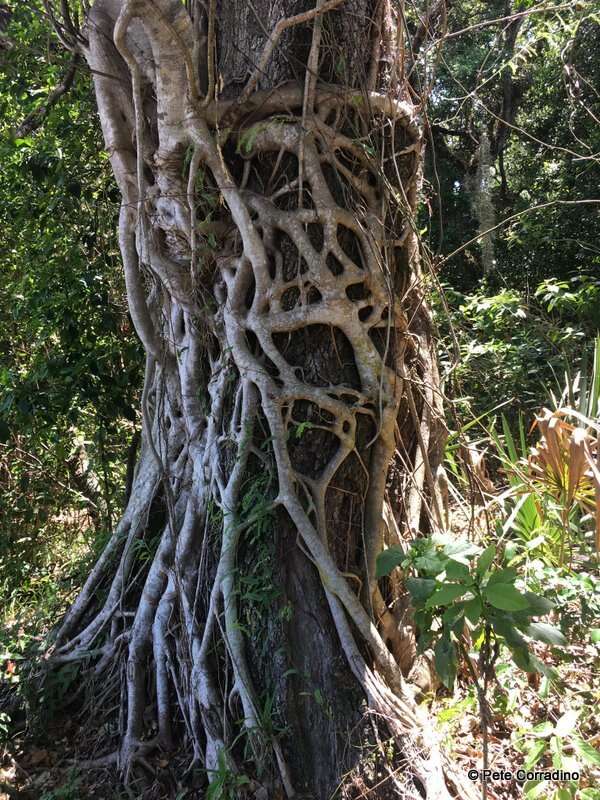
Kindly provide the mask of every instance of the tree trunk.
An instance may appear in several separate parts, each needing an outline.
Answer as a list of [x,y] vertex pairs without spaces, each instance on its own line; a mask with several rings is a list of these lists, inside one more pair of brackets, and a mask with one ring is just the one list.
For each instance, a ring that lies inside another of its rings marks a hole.
[[476,159],[477,167],[475,173],[467,177],[467,184],[471,199],[473,212],[478,224],[478,233],[483,273],[484,277],[489,278],[494,274],[496,262],[495,253],[495,240],[494,229],[496,225],[496,213],[492,193],[492,176],[493,160],[488,133],[482,125]]
[[[423,293],[414,220],[422,162],[422,133],[416,108],[404,97],[396,20],[385,1],[363,0],[309,0],[234,0],[183,5],[176,0],[95,0],[78,46],[92,70],[105,142],[123,198],[119,230],[130,312],[147,355],[141,451],[125,515],[59,631],[52,659],[57,663],[92,657],[88,673],[102,677],[103,706],[121,706],[114,756],[125,779],[132,779],[151,750],[184,752],[208,782],[221,782],[237,797],[356,797],[369,785],[380,784],[378,797],[448,797],[447,781],[459,785],[405,679],[413,652],[400,574],[378,580],[375,561],[381,550],[436,524],[434,481],[445,441],[430,320]],[[395,756],[387,758],[379,739],[392,736]],[[366,751],[378,753],[370,773]]]

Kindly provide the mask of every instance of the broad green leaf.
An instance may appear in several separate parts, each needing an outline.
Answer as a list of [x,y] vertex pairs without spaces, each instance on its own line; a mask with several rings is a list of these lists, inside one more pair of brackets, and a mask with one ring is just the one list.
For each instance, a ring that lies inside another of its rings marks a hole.
[[455,647],[446,634],[438,640],[434,649],[434,661],[436,671],[442,682],[447,689],[452,689],[455,682],[457,661]]
[[544,795],[546,788],[546,781],[528,781],[523,785],[523,790],[526,800],[536,800]]
[[600,789],[595,789],[588,786],[586,789],[580,790],[578,796],[580,800],[600,800]]
[[447,557],[436,554],[426,554],[416,558],[414,562],[416,568],[420,571],[427,572],[436,575],[443,571],[447,562]]
[[421,632],[430,631],[433,618],[433,612],[429,611],[426,611],[422,608],[417,608],[414,614],[414,619],[415,625],[419,628]]
[[538,762],[545,751],[547,746],[547,741],[543,740],[536,741],[529,750],[523,765],[526,770],[530,769]]
[[469,561],[468,557],[473,556],[479,552],[479,548],[467,540],[457,540],[445,545],[443,549],[444,554],[455,561],[468,565]]
[[490,621],[495,632],[502,636],[506,639],[507,643],[513,646],[528,648],[528,644],[516,627],[508,615],[499,615],[494,611],[490,616]]
[[479,557],[477,561],[477,574],[481,576],[484,574],[491,565],[495,557],[496,553],[496,545],[489,545]]
[[410,577],[406,580],[406,586],[413,600],[417,602],[423,602],[434,592],[436,585],[436,581],[433,579],[418,578]]
[[435,633],[428,628],[424,629],[420,627],[419,630],[419,634],[417,640],[417,653],[422,654],[431,648]]
[[395,567],[396,567],[401,563],[404,558],[404,553],[400,547],[396,546],[393,546],[383,551],[377,556],[376,565],[376,577],[378,578],[389,575]]
[[512,584],[506,583],[495,583],[487,586],[484,590],[484,596],[489,603],[496,608],[507,611],[518,611],[528,608],[529,604],[525,596],[520,593]]
[[576,752],[587,765],[594,767],[600,767],[600,752],[590,744],[578,737],[572,737],[571,741]]
[[595,644],[599,644],[600,642],[600,628],[593,628],[590,632],[590,636],[591,642]]
[[516,570],[512,567],[498,570],[492,572],[489,578],[488,585],[492,585],[496,583],[513,583],[516,578],[517,574]]
[[509,542],[505,547],[504,552],[504,556],[506,563],[510,564],[517,555],[518,554],[519,546],[517,542]]
[[483,607],[479,597],[474,597],[473,599],[468,601],[465,605],[465,615],[466,617],[472,625],[476,625],[480,619]]
[[555,769],[561,769],[563,766],[563,752],[562,743],[561,739],[556,736],[552,736],[550,740],[550,748],[552,755],[552,764]]
[[522,593],[527,600],[530,611],[533,616],[543,616],[547,614],[555,608],[555,603],[549,599],[528,591]]
[[472,583],[472,582],[468,566],[464,564],[451,559],[447,562],[445,571],[446,573],[446,577],[451,581],[458,581],[462,583]]
[[466,593],[468,588],[463,585],[451,583],[447,583],[441,585],[426,602],[426,608],[432,608],[448,604]]
[[547,623],[536,622],[530,624],[525,631],[527,635],[536,640],[555,646],[563,646],[567,645],[567,640],[558,628]]
[[535,665],[527,647],[523,647],[509,644],[509,648],[515,664],[521,669],[526,672],[531,672],[535,671]]
[[464,629],[464,603],[460,602],[452,605],[447,608],[442,617],[445,629],[453,631],[456,636],[460,636]]
[[545,721],[537,725],[532,728],[532,734],[537,738],[541,737],[544,738],[551,735],[554,730],[554,725],[549,721]]

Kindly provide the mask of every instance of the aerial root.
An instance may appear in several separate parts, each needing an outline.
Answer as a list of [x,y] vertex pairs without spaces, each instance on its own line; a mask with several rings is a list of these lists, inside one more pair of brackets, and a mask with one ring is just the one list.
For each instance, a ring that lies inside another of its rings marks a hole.
[[[245,523],[239,519],[244,482],[252,471],[269,470],[273,476],[272,505],[291,518],[303,550],[319,574],[345,657],[371,708],[386,721],[430,800],[448,800],[450,781],[461,798],[470,798],[473,790],[458,780],[410,692],[389,642],[401,647],[375,572],[376,558],[385,545],[383,518],[390,466],[396,458],[395,429],[404,412],[405,471],[416,487],[405,500],[408,528],[417,532],[427,496],[433,494],[428,429],[435,397],[424,391],[423,409],[411,389],[414,373],[436,378],[428,361],[432,345],[409,330],[423,301],[417,262],[414,215],[422,134],[414,109],[381,94],[319,86],[308,73],[306,88],[285,86],[268,94],[254,93],[260,75],[255,71],[238,101],[213,101],[214,64],[209,64],[209,93],[202,99],[195,80],[192,30],[181,2],[127,0],[116,21],[97,13],[90,35],[97,93],[115,172],[124,197],[119,230],[131,316],[148,356],[142,404],[144,425],[142,454],[126,514],[59,631],[54,656],[57,663],[96,656],[96,676],[117,663],[124,673],[122,742],[117,761],[126,780],[137,764],[147,769],[150,750],[173,746],[175,721],[179,715],[194,759],[213,780],[223,760],[235,772],[233,717],[238,702],[256,761],[271,749],[287,797],[296,795],[282,745],[262,732],[257,693],[247,661],[235,578]],[[326,497],[349,458],[357,459],[361,488],[361,560],[350,583],[335,557]],[[325,381],[310,360],[294,364],[283,344],[313,326],[330,332],[339,367]],[[337,447],[318,475],[305,475],[289,453],[295,426],[304,426]],[[308,13],[280,22],[259,59],[264,68],[284,28],[321,16],[341,0],[327,0]],[[119,92],[109,80],[113,39],[124,60],[133,92]],[[400,185],[395,192],[370,150],[385,137]],[[201,226],[215,223],[220,236],[206,266],[200,264]],[[144,98],[153,96],[164,111],[153,120],[161,148],[153,154]],[[206,208],[197,181],[201,172],[203,182],[223,198],[220,207]],[[228,163],[220,129],[237,138],[237,164]],[[149,740],[145,717],[149,695],[156,710],[156,735]],[[245,114],[261,123],[245,130],[224,124]],[[140,52],[161,55],[155,71],[137,63]],[[318,67],[319,28],[317,24],[309,61]],[[208,23],[214,35],[214,5],[211,1]],[[202,408],[199,395],[209,396],[210,412]],[[299,406],[313,409],[302,418],[294,416]],[[406,267],[409,273],[398,290],[399,272]],[[396,148],[393,127],[401,133],[402,144]],[[150,222],[164,237],[149,235]]]
[[[224,721],[232,713],[234,698],[238,698],[244,711],[244,724],[252,741],[260,742],[260,723],[238,618],[238,601],[234,580],[241,529],[233,513],[226,514],[220,550],[203,625],[198,625],[197,613],[182,614],[183,607],[194,607],[195,598],[183,595],[185,559],[175,553],[171,522],[165,527],[150,566],[133,618],[121,603],[135,570],[124,549],[108,592],[110,598],[119,586],[119,603],[105,601],[97,617],[89,621],[82,634],[64,645],[56,655],[58,661],[79,657],[102,631],[112,630],[111,621],[120,620],[113,637],[104,642],[97,669],[109,668],[114,658],[127,658],[127,697],[125,705],[126,733],[118,755],[118,766],[125,780],[131,779],[137,765],[151,772],[147,757],[154,748],[169,749],[172,744],[172,699],[169,688],[174,687],[176,699],[193,752],[193,761],[206,769],[210,780],[218,773],[218,753],[226,753],[232,769],[236,768],[228,749],[229,733]],[[239,419],[246,423],[233,432],[236,443],[237,462],[227,480],[219,479],[218,504],[225,512],[238,507],[241,481],[253,448],[250,424],[261,407],[268,423],[279,480],[277,500],[290,514],[320,575],[347,661],[364,691],[371,709],[384,719],[403,751],[410,755],[411,770],[426,789],[428,798],[450,798],[446,782],[453,784],[460,797],[473,798],[471,786],[464,786],[428,728],[428,722],[416,705],[397,668],[392,671],[393,692],[386,684],[393,659],[359,600],[331,559],[326,541],[320,538],[298,501],[287,470],[287,436],[275,408],[253,382],[245,380],[239,400]],[[222,636],[235,677],[228,696],[222,701],[209,657],[216,638]],[[158,732],[151,740],[145,740],[143,712],[146,707],[150,660],[153,664],[154,680],[153,688]],[[286,760],[279,742],[269,741],[287,797],[294,797],[294,789]],[[368,667],[358,649],[349,621],[370,642],[380,674]],[[215,487],[218,458],[211,459],[211,469],[201,466],[205,486]],[[174,657],[173,636],[183,643],[190,665],[189,670]],[[115,753],[101,758],[104,763],[115,760]],[[129,531],[131,543],[143,535]],[[212,433],[215,445],[219,438],[217,425]],[[185,636],[172,631],[176,623]],[[204,528],[202,517],[193,528]],[[195,508],[203,506],[196,497]]]

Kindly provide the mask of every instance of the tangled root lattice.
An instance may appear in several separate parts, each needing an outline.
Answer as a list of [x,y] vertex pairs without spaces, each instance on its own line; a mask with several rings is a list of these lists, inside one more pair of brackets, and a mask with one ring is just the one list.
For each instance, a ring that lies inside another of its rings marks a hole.
[[[106,144],[122,195],[119,235],[131,315],[147,356],[143,402],[143,444],[130,502],[112,538],[61,626],[52,656],[55,661],[85,660],[107,706],[115,700],[122,713],[115,734],[118,766],[126,777],[157,747],[171,749],[176,741],[211,778],[225,765],[235,773],[241,718],[255,762],[271,755],[287,797],[296,796],[284,738],[265,731],[259,695],[247,657],[238,558],[243,541],[268,516],[295,531],[299,548],[317,573],[345,659],[370,708],[396,737],[418,790],[429,798],[446,798],[452,785],[468,797],[407,687],[403,674],[411,662],[411,637],[395,611],[402,591],[399,576],[377,580],[376,558],[383,548],[436,519],[434,477],[443,440],[428,312],[423,295],[413,217],[420,178],[422,135],[415,107],[384,93],[311,83],[258,91],[251,81],[237,100],[216,101],[213,57],[203,79],[194,24],[181,3],[170,0],[96,0],[88,20],[84,53],[92,69]],[[253,475],[260,489],[248,503],[248,481]],[[147,733],[150,708],[154,735]]]

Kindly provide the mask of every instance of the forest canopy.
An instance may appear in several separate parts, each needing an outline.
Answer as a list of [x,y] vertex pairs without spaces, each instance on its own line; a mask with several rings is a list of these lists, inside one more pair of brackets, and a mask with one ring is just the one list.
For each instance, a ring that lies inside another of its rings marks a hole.
[[0,798],[315,798],[503,798],[600,799],[599,647],[600,630],[600,7],[595,0],[187,0],[31,0],[0,5]]

